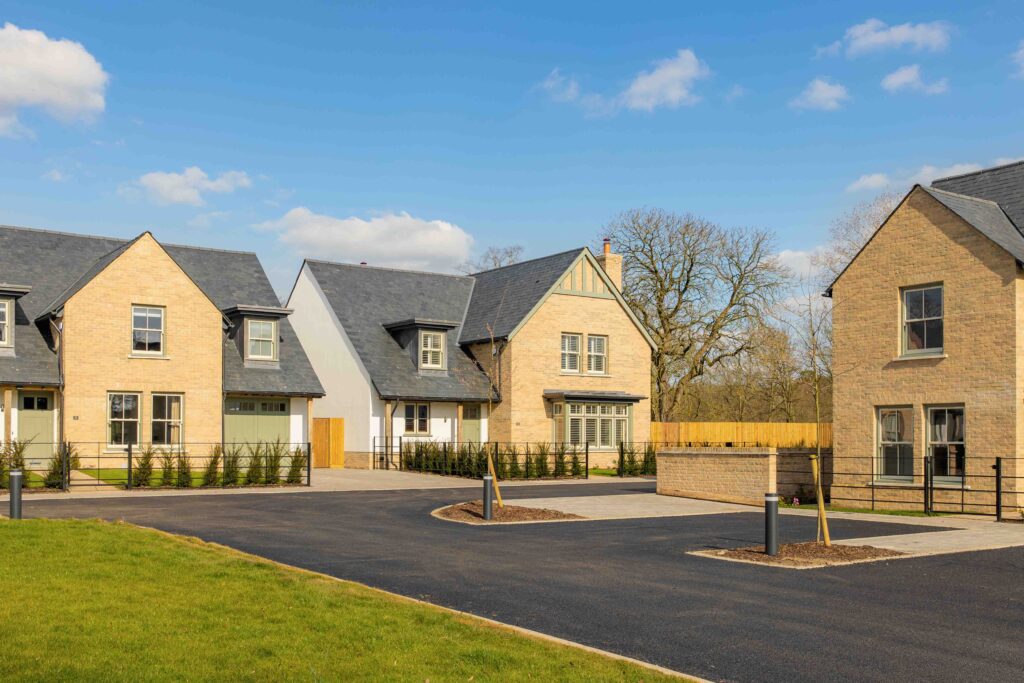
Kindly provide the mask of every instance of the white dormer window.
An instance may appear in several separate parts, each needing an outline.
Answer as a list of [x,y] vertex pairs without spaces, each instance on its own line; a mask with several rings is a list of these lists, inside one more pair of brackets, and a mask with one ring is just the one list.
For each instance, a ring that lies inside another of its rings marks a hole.
[[13,301],[9,299],[0,299],[0,347],[9,347],[13,346]]
[[445,369],[445,333],[441,332],[434,332],[422,331],[420,334],[420,367],[426,369]]
[[165,312],[162,307],[132,306],[132,353],[136,355],[163,355],[165,330],[164,324]]
[[247,359],[260,360],[277,360],[277,321],[261,320],[246,320],[246,339]]

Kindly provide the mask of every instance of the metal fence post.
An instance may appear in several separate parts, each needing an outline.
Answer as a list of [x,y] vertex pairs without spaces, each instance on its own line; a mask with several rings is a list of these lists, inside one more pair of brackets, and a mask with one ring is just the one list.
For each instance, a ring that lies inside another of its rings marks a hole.
[[930,515],[932,511],[932,505],[931,496],[932,484],[931,480],[932,472],[932,467],[931,456],[926,455],[923,462],[924,474],[923,488],[924,512]]
[[10,471],[9,476],[10,498],[10,504],[9,515],[11,520],[22,519],[22,495],[23,473],[22,469],[15,469]]
[[488,521],[492,520],[493,514],[493,477],[489,474],[485,474],[483,477],[483,514],[484,520]]
[[306,486],[311,486],[312,457],[311,448],[311,442],[306,442],[306,460],[307,458],[306,467],[307,470],[306,475],[307,477]]
[[996,506],[996,520],[1001,522],[1003,518],[1002,509],[1002,457],[996,457],[993,467],[995,471],[995,484]]
[[775,556],[778,554],[778,517],[779,497],[777,493],[765,493],[765,551],[768,556]]
[[130,491],[133,487],[133,452],[132,443],[129,441],[127,449],[127,472],[126,489]]
[[69,456],[70,449],[68,444],[62,442],[60,446],[59,452],[61,460],[61,486],[62,490],[67,491],[69,490],[70,469]]
[[621,479],[624,475],[624,443],[620,442],[618,445],[619,458],[618,459],[618,475]]
[[589,479],[589,441],[585,445],[585,464],[586,476],[585,478]]

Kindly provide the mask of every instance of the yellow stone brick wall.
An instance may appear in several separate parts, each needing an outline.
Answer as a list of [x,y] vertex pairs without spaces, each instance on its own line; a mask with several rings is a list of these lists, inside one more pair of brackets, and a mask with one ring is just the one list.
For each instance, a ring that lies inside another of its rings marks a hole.
[[[213,443],[222,440],[222,317],[217,308],[149,235],[144,235],[66,303],[63,321],[63,357],[65,377],[65,439],[72,442],[105,444],[107,439],[107,391],[141,392],[140,441],[151,442],[152,393],[179,393],[184,395],[184,441],[192,443]],[[165,358],[132,358],[132,305],[165,306]]]
[[754,505],[764,505],[764,493],[775,492],[777,475],[777,454],[774,448],[751,448],[746,449],[730,448],[667,448],[657,452],[657,482],[656,489],[658,494]]
[[487,433],[489,441],[508,442],[512,440],[511,419],[511,408],[514,400],[508,389],[511,385],[512,357],[511,348],[501,340],[497,340],[494,347],[499,350],[497,356],[492,355],[492,347],[490,341],[469,345],[469,351],[501,391],[501,401],[493,404],[487,420]]
[[[834,286],[834,474],[833,501],[843,505],[870,505],[872,488],[866,488],[877,468],[877,431],[875,409],[880,406],[911,406],[913,417],[915,483],[910,488],[875,487],[875,498],[894,501],[890,507],[919,507],[926,442],[926,406],[961,404],[966,412],[967,485],[977,489],[994,489],[992,479],[970,479],[971,475],[990,477],[993,457],[1018,457],[1022,392],[1016,366],[1021,353],[1016,331],[1022,316],[1019,273],[1014,258],[923,191],[918,189],[905,201]],[[944,289],[944,357],[912,360],[901,359],[901,288],[941,282]],[[967,502],[992,503],[991,494],[966,493]],[[937,493],[936,499],[961,500],[959,486],[954,493]]]
[[[646,397],[633,407],[633,441],[648,441],[650,432],[650,385],[651,359],[650,348],[632,321],[616,300],[612,299],[554,293],[547,300],[510,341],[502,359],[502,371],[510,374],[503,390],[503,405],[494,411],[497,418],[508,419],[511,441],[550,441],[553,435],[552,420],[548,403],[543,396],[544,389],[555,389],[621,391]],[[608,336],[608,374],[604,376],[586,375],[586,334]],[[560,373],[561,337],[562,332],[583,334],[582,373]]]

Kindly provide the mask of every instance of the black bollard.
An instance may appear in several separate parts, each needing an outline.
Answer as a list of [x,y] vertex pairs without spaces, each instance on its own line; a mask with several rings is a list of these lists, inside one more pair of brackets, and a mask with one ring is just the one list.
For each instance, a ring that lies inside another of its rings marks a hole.
[[483,510],[484,520],[488,521],[492,520],[493,514],[493,479],[492,475],[488,474],[483,476]]
[[9,477],[10,495],[10,519],[22,519],[22,498],[23,472],[19,469],[10,471]]
[[765,551],[768,556],[775,556],[778,554],[778,514],[779,498],[777,493],[765,493]]

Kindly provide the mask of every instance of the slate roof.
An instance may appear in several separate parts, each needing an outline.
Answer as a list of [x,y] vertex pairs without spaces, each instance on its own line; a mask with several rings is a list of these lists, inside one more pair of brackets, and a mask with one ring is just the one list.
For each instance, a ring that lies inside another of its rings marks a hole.
[[922,187],[922,189],[1000,246],[1018,260],[1024,262],[1024,236],[1014,225],[999,204],[989,200],[954,193],[932,187]]
[[[459,344],[461,325],[474,288],[474,279],[470,277],[408,271],[307,260],[304,266],[309,268],[349,337],[380,396],[387,399],[468,400],[486,401],[493,391],[489,379]],[[461,322],[447,334],[448,371],[419,371],[412,353],[401,346],[384,325],[415,318]]]
[[1016,227],[1024,232],[1024,160],[1018,162],[965,174],[939,179],[932,182],[932,187],[955,193],[989,200],[999,204]]
[[572,250],[471,275],[476,283],[459,340],[464,344],[488,340],[507,338],[515,328],[530,312],[579,256],[584,249],[579,248]]
[[[36,325],[36,319],[59,307],[120,254],[132,241],[6,226],[0,226],[0,272],[5,280],[30,285],[33,290],[16,301],[15,357],[0,356],[0,382],[23,384],[57,385],[59,381],[56,356],[50,349],[49,331],[45,319]],[[281,306],[255,254],[175,245],[163,245],[168,253],[222,311],[240,305]],[[323,395],[323,390],[290,324],[284,319],[278,324],[281,338],[279,367],[247,367],[234,341],[224,335],[224,390],[232,392],[297,395]]]

